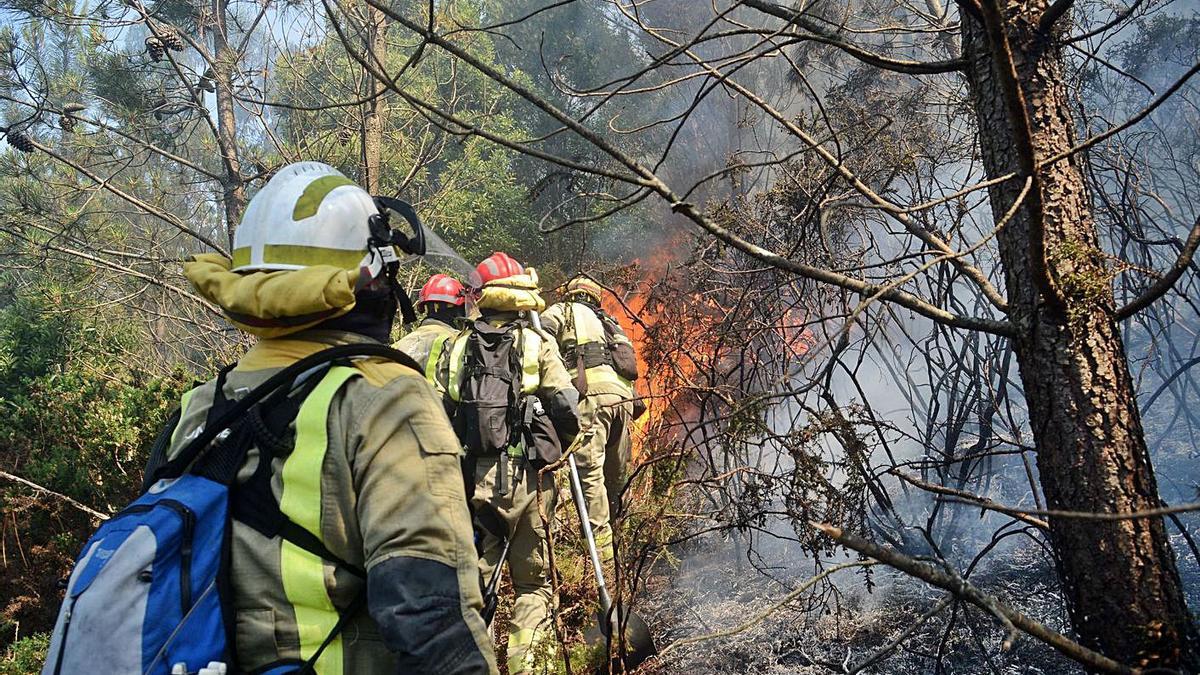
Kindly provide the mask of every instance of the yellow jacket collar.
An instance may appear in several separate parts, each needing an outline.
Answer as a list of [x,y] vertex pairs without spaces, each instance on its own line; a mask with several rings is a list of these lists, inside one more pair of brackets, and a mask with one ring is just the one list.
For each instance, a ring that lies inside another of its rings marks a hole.
[[360,334],[343,331],[317,329],[301,331],[282,338],[270,338],[259,340],[238,362],[238,369],[250,371],[280,368],[288,365],[328,347],[347,344],[375,343],[376,341]]
[[241,330],[263,338],[275,338],[294,333],[322,322],[348,313],[355,305],[355,273],[329,265],[319,265],[293,270],[239,274],[231,271],[232,261],[218,254],[200,254],[184,264],[184,273],[199,294],[220,307],[231,322]]
[[[373,339],[356,333],[325,329],[303,330],[283,338],[262,339],[252,347],[238,362],[237,370],[251,371],[283,368],[305,357],[332,346],[347,344],[376,343]],[[423,374],[403,365],[384,359],[370,358],[353,360],[352,365],[361,372],[367,381],[374,386],[382,386],[402,375],[423,378]]]
[[499,311],[541,311],[545,309],[545,301],[539,294],[536,273],[532,274],[516,275],[489,282],[484,285],[476,305],[481,310],[487,309]]

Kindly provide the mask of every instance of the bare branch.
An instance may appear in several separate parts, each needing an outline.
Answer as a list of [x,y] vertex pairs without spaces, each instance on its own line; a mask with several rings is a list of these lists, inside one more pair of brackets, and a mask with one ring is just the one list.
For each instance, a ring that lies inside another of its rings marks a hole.
[[897,469],[892,469],[890,473],[915,486],[936,494],[953,496],[984,509],[991,510],[1013,516],[1016,519],[1044,530],[1049,530],[1049,523],[1043,520],[1028,515],[1024,513],[1012,513],[1012,509],[1000,505],[988,498],[979,496],[965,491],[934,484],[920,479]]
[[4,471],[0,471],[0,477],[23,485],[32,489],[37,493],[53,497],[101,521],[106,520],[111,516],[100,512],[77,501],[70,497],[44,487],[26,479],[9,473]]
[[867,64],[888,70],[913,75],[922,75],[958,72],[963,70],[966,62],[962,59],[954,59],[945,61],[925,62],[895,59],[872,53],[863,48],[840,39],[834,34],[815,23],[806,19],[802,12],[762,0],[742,0],[743,4],[759,11],[785,20],[813,34],[812,39],[837,48]]
[[1128,304],[1118,310],[1116,315],[1119,320],[1125,319],[1144,309],[1171,290],[1179,279],[1191,265],[1197,249],[1200,245],[1200,217],[1194,224],[1187,239],[1184,243],[1176,261],[1166,273],[1140,295]]
[[1074,0],[1055,0],[1044,12],[1038,22],[1038,30],[1043,33],[1049,33],[1060,18],[1066,14],[1074,4]]
[[1098,144],[1119,133],[1135,125],[1147,117],[1156,109],[1169,100],[1195,75],[1200,72],[1200,61],[1194,65],[1161,94],[1135,115],[1118,125],[1113,126],[1101,133],[1092,136],[1071,148],[1047,159],[1039,161],[1038,166],[1042,167],[1055,163]]
[[[793,261],[739,237],[716,223],[693,205],[684,201],[656,174],[593,130],[580,123],[531,90],[476,57],[463,47],[427,30],[424,26],[408,19],[381,0],[368,0],[369,4],[378,8],[398,23],[473,67],[481,73],[520,96],[637,174],[636,184],[650,188],[670,204],[673,211],[685,216],[711,234],[739,250],[774,266],[814,280],[821,281],[863,294],[878,293],[881,286],[835,272]],[[1007,322],[969,317],[960,317],[935,306],[907,292],[889,289],[880,296],[942,323],[1003,335],[1013,335],[1013,326]],[[408,100],[415,98],[407,94],[389,78],[384,77],[394,92]],[[328,11],[332,14],[333,10],[325,0]]]

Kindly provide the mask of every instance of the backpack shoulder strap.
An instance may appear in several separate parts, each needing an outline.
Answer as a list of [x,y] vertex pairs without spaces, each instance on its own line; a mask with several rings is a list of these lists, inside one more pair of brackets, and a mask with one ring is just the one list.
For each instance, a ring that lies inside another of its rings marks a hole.
[[[154,480],[182,473],[182,468],[190,466],[204,453],[209,450],[212,443],[219,435],[228,430],[245,415],[250,408],[288,384],[287,391],[291,390],[300,376],[340,359],[348,359],[358,357],[378,357],[385,358],[409,367],[423,376],[422,368],[409,356],[388,346],[376,343],[340,345],[327,348],[306,357],[284,368],[231,405],[225,411],[212,411],[202,432],[183,449],[176,458],[155,471]],[[224,400],[223,388],[224,376],[233,366],[229,366],[219,374],[215,395]]]
[[[183,394],[179,408],[172,416],[159,434],[151,451],[151,455],[143,482],[144,492],[156,481],[163,478],[174,478],[182,475],[195,461],[203,448],[192,442],[172,459],[167,460],[167,454],[177,437],[180,423],[194,394],[204,383],[199,384]],[[236,363],[231,363],[222,368],[215,379],[214,385],[213,400],[206,416],[205,427],[210,426],[214,418],[229,408],[230,404],[224,393],[224,386],[228,374],[236,367]]]
[[430,353],[424,365],[424,372],[425,378],[431,385],[438,386],[437,376],[438,366],[446,345],[453,338],[452,334],[444,334],[436,337],[431,345]]
[[[311,523],[298,524],[290,518],[272,492],[273,458],[289,453],[289,459],[283,467],[286,473],[297,442],[310,444],[314,433],[325,434],[324,421],[333,397],[345,382],[361,373],[348,367],[313,373],[284,396],[276,394],[249,410],[246,417],[247,431],[240,440],[247,448],[252,445],[258,448],[260,455],[253,474],[238,485],[232,501],[232,516],[267,537],[280,536],[307,552],[342,567],[359,576],[365,576],[362,571],[333,554],[309,528]],[[319,421],[308,419],[304,430],[298,427],[295,441],[286,438],[289,427],[307,407],[312,418],[314,403],[321,417]],[[285,498],[289,498],[289,507],[293,512],[299,496],[285,492]],[[301,464],[312,465],[313,459],[300,457]],[[319,471],[321,461],[318,457],[315,468]],[[319,520],[313,529],[319,529]],[[319,496],[314,500],[319,504]]]
[[628,337],[618,320],[607,312],[602,308],[593,308],[603,327],[606,341],[610,347],[615,343],[619,343],[623,341],[628,342]]
[[167,463],[167,453],[186,408],[189,391],[180,405],[170,416],[163,426],[151,447],[139,494],[145,494],[153,484],[155,475],[160,467]]
[[304,399],[295,416],[296,433],[294,447],[284,462],[281,472],[283,490],[278,508],[284,517],[318,538],[321,531],[322,487],[323,466],[328,447],[328,434],[327,421],[335,396],[349,380],[362,375],[353,367],[335,366],[323,375],[320,381]]
[[447,388],[447,396],[455,403],[461,402],[461,394],[463,381],[467,367],[468,351],[474,332],[469,329],[464,329],[452,338],[450,344],[451,349],[448,359]]

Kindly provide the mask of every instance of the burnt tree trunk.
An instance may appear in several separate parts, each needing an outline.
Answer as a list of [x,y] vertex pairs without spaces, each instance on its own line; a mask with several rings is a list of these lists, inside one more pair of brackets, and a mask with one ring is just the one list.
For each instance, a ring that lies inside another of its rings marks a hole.
[[[1111,275],[1102,256],[1078,154],[1040,167],[1036,165],[1072,148],[1075,138],[1062,55],[1052,36],[1036,26],[1048,3],[1040,0],[1005,8],[1005,3],[977,6],[963,4],[963,45],[978,123],[983,162],[990,178],[1012,173],[1036,176],[1024,208],[997,236],[1009,296],[1011,320],[1017,328],[1014,345],[1036,445],[1041,484],[1050,509],[1108,513],[1146,510],[1161,506],[1115,311]],[[1050,535],[1074,630],[1083,644],[1134,667],[1160,667],[1193,671],[1197,667],[1196,632],[1187,608],[1173,552],[1161,517],[1110,521],[1052,517]],[[991,207],[998,220],[1018,196],[1024,181],[1012,180],[990,190]]]

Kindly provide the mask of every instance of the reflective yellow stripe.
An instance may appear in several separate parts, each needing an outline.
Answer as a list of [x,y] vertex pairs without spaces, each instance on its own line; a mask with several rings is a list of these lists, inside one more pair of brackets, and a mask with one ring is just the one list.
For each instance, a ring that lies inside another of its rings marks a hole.
[[464,332],[454,339],[451,351],[448,378],[448,393],[451,399],[456,402],[461,401],[461,380],[465,363],[466,348],[470,333]]
[[171,445],[174,446],[176,442],[177,438],[183,419],[186,414],[189,403],[197,389],[193,389],[184,393],[181,398],[180,405],[180,417],[171,436]]
[[509,638],[509,646],[527,646],[533,643],[536,631],[532,628],[518,628],[520,629],[510,631]]
[[[628,388],[632,388],[632,383],[619,375],[615,371],[611,366],[606,364],[588,368],[585,372],[588,383],[593,384],[603,382],[619,384]],[[572,375],[574,374],[574,370],[572,370]]]
[[252,256],[252,248],[247,246],[234,249],[232,253],[232,267],[236,269],[250,264]]
[[507,663],[509,674],[523,673],[532,668],[533,664],[531,663],[533,654],[531,649],[536,633],[535,629],[523,628],[510,632],[508,642],[508,656]]
[[[294,522],[321,539],[322,486],[323,464],[328,445],[327,420],[332,399],[345,382],[360,373],[355,368],[333,367],[302,404],[296,419],[295,448],[284,463],[281,476],[283,487],[279,509]],[[300,642],[301,659],[307,660],[313,655],[337,623],[339,615],[330,598],[325,583],[325,562],[319,557],[286,541],[282,541],[280,565],[285,593],[295,613]],[[340,635],[330,643],[316,663],[316,673],[329,674],[343,673],[342,641]]]
[[522,392],[526,394],[535,393],[540,383],[540,353],[542,345],[542,336],[534,329],[522,329]]
[[[284,244],[267,244],[262,246],[262,259],[259,263],[264,265],[275,264],[302,266],[328,265],[356,271],[366,254],[366,250],[339,249],[311,246]],[[253,247],[239,247],[232,252],[232,266],[234,270],[253,264]]]
[[601,560],[606,563],[611,562],[614,558],[613,533],[610,525],[607,524],[595,531],[594,538]]
[[613,534],[610,526],[606,524],[601,527],[596,529],[594,536],[595,543],[599,546],[611,546],[613,541]]
[[274,263],[305,266],[328,265],[345,269],[358,269],[359,265],[366,254],[366,250],[340,249],[322,247],[282,244],[265,244],[263,248],[263,264],[270,264]]
[[308,184],[294,206],[292,217],[293,221],[300,221],[316,215],[321,204],[327,195],[335,189],[342,186],[355,185],[353,181],[342,175],[325,175]]
[[447,334],[436,337],[432,344],[430,353],[425,365],[424,373],[426,378],[439,392],[442,388],[437,380],[437,366],[444,349],[446,343],[451,336]]

